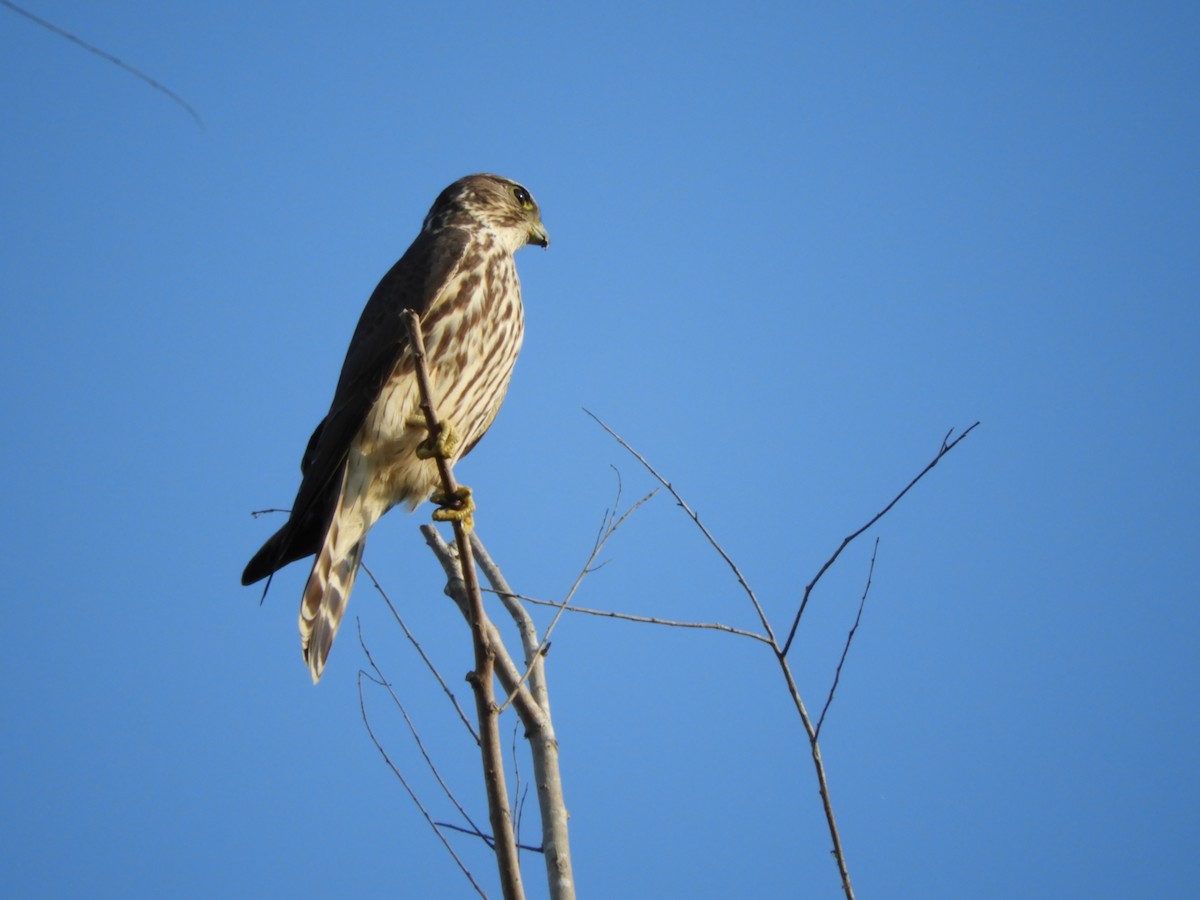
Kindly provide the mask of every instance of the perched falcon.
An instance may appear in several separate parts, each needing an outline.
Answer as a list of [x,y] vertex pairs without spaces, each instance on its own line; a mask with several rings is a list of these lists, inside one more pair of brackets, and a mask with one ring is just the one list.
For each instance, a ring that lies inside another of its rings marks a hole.
[[[299,623],[303,655],[315,684],[320,679],[353,585],[369,528],[388,510],[402,501],[414,509],[440,486],[434,454],[454,462],[468,453],[489,428],[505,395],[523,337],[523,309],[513,253],[528,243],[550,245],[537,205],[524,186],[493,174],[468,175],[446,188],[434,202],[416,239],[371,294],[351,340],[330,409],[310,438],[301,463],[302,480],[287,523],[263,545],[244,570],[241,583],[249,585],[306,556],[317,555],[302,596]],[[420,314],[437,416],[445,424],[439,442],[432,442],[419,415],[419,397],[408,334],[400,313],[410,309]]]

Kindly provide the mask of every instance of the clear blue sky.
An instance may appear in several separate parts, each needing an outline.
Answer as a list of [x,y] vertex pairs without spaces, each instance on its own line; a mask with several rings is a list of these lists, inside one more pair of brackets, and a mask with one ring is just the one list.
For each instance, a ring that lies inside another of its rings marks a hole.
[[[2,696],[0,890],[11,896],[469,896],[467,887],[368,742],[358,711],[354,618],[470,808],[483,819],[474,752],[367,581],[361,580],[323,682],[314,689],[301,662],[295,622],[304,566],[281,574],[266,601],[237,582],[243,563],[278,523],[249,511],[291,503],[307,434],[326,409],[351,330],[371,288],[411,241],[437,191],[466,172],[494,171],[524,182],[540,201],[554,246],[519,254],[529,331],[507,403],[491,433],[458,473],[477,492],[479,531],[519,591],[559,599],[583,562],[621,471],[626,502],[650,490],[651,480],[580,411],[589,406],[647,455],[698,509],[782,626],[818,565],[930,459],[948,428],[983,424],[844,560],[815,594],[794,655],[803,691],[819,707],[856,608],[875,534],[881,541],[871,596],[824,733],[824,754],[852,874],[861,898],[1182,897],[1200,881],[1196,555],[1200,498],[1200,8],[1193,4],[740,4],[607,4],[587,10],[544,4],[92,4],[27,0],[29,8],[159,79],[198,109],[207,128],[126,72],[0,8],[0,271],[6,656]],[[749,641],[571,616],[558,628],[548,659],[581,897],[836,897],[839,889],[807,753],[770,656]],[[657,497],[620,531],[576,599],[585,606],[751,627],[755,618],[734,582],[668,497]],[[390,515],[372,534],[367,559],[464,698],[470,645],[416,530],[428,512]],[[373,722],[440,816],[448,819],[385,697],[368,695]],[[485,854],[462,837],[456,843],[492,885]],[[539,863],[529,864],[530,896],[542,896]]]

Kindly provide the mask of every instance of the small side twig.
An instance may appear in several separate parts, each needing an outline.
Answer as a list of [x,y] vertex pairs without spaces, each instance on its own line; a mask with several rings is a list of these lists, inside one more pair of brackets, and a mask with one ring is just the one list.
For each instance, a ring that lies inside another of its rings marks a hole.
[[[600,610],[574,605],[567,608],[568,612],[609,618],[637,623],[689,629],[712,630],[753,639],[774,647],[773,641],[761,634],[720,623],[710,623],[670,620],[649,616],[643,616],[607,610]],[[545,600],[524,595],[514,595],[518,600],[540,606],[557,607],[561,605],[560,601]]]
[[866,583],[860,601],[855,620],[847,636],[826,701],[818,718],[815,729],[815,737],[819,738],[822,725],[828,711],[832,703],[851,644],[861,621],[863,611],[872,582],[879,543],[880,538],[876,537],[869,565]]
[[[646,495],[635,503],[619,518],[615,518],[615,510],[605,516],[605,523],[588,558],[562,601],[556,604],[556,611],[550,623],[545,630],[540,643],[536,651],[528,662],[528,666],[521,680],[522,684],[529,677],[537,660],[544,652],[549,643],[551,635],[562,615],[586,577],[594,570],[593,565],[609,539],[633,513],[657,494],[657,489]],[[511,692],[499,708],[504,709],[512,702],[513,696]]]
[[[483,834],[471,829],[456,825],[452,823],[437,822],[438,827],[445,828],[482,839],[489,847],[494,849],[494,842],[489,835]],[[524,850],[536,853],[542,853],[542,848],[527,844],[518,843],[518,848]]]
[[414,723],[394,690],[390,681],[386,678],[374,659],[365,641],[360,620],[356,620],[360,645],[375,675],[369,675],[360,669],[360,679],[364,675],[371,681],[386,690],[402,717],[418,750],[434,778],[447,798],[477,835],[483,836],[483,832],[478,827],[468,812],[457,799],[443,777],[427,750]]
[[359,670],[358,681],[358,692],[362,719],[371,740],[386,764],[391,770],[420,812],[479,896],[486,898],[487,894],[475,880],[469,870],[442,833],[439,827],[422,803],[414,790],[391,759],[372,729],[365,707],[362,681],[364,677],[371,678],[364,670]]
[[479,735],[459,703],[457,698],[404,620],[373,572],[364,562],[360,562],[360,567],[368,576],[406,637],[444,692],[475,743],[479,744]]

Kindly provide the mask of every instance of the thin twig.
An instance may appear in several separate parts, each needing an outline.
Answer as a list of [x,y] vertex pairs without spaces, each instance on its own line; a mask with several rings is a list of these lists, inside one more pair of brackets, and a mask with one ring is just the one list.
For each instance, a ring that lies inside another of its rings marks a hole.
[[676,501],[699,529],[710,544],[726,563],[751,601],[766,633],[774,644],[775,637],[765,613],[755,593],[734,561],[703,524],[698,515],[686,502],[676,490],[644,457],[602,420],[585,407],[583,411],[590,417],[646,468],[649,473],[664,487],[669,491]]
[[519,719],[516,719],[513,726],[510,748],[514,778],[514,785],[512,805],[515,811],[514,816],[514,832],[518,854],[522,848],[520,837],[525,795],[528,789],[522,784],[520,763],[517,751],[517,739]]
[[427,751],[418,731],[402,702],[396,694],[390,682],[382,673],[365,642],[361,626],[361,620],[356,619],[359,643],[376,677],[367,675],[368,679],[385,689],[402,716],[419,751],[431,773],[446,796],[459,813],[470,825],[476,834],[484,835],[467,811],[457,799],[448,785],[442,777],[439,770]]
[[181,97],[159,82],[115,56],[85,41],[74,34],[42,18],[8,0],[0,0],[0,4],[55,34],[68,40],[128,72],[163,94],[180,106],[190,115],[202,131],[206,130],[203,122],[196,110]]
[[[494,842],[490,835],[483,834],[470,829],[455,825],[451,823],[437,822],[438,827],[445,828],[473,836],[482,839],[489,847],[494,849]],[[543,851],[541,847],[525,844],[518,843],[519,849],[537,853],[542,853]]]
[[823,807],[833,846],[833,853],[843,884],[843,890],[847,900],[853,900],[854,896],[844,852],[835,818],[825,770],[815,730],[797,686],[785,655],[779,648],[768,620],[756,596],[734,562],[700,521],[698,516],[671,485],[651,466],[649,462],[602,421],[585,409],[588,414],[643,465],[676,499],[680,506],[691,518],[712,546],[731,568],[759,616],[769,637],[768,643],[780,667],[792,699],[807,735]]
[[[655,617],[634,615],[607,610],[598,610],[574,605],[567,608],[568,612],[577,613],[639,623],[671,627],[707,630],[713,630],[754,639],[773,647],[775,646],[767,636],[720,623],[706,623],[670,620]],[[539,599],[525,595],[517,594],[513,596],[522,601],[541,606],[558,607],[561,602]]]
[[365,563],[361,561],[360,568],[365,571],[405,635],[448,698],[462,722],[470,734],[475,743],[479,744],[479,735],[459,703],[455,695],[411,631],[386,592],[372,571]]
[[438,837],[479,896],[486,898],[487,894],[475,880],[466,866],[450,844],[403,775],[392,761],[373,731],[365,707],[362,678],[369,677],[365,671],[359,669],[358,690],[361,716],[370,738],[386,764],[390,768],[422,815]]
[[[543,635],[536,653],[530,661],[521,681],[522,685],[532,672],[537,660],[544,652],[549,643],[551,635],[562,615],[585,578],[593,571],[592,564],[607,542],[617,530],[638,508],[651,499],[657,492],[656,488],[631,506],[620,518],[613,522],[611,516],[616,513],[606,514],[606,519],[610,524],[603,531],[592,551],[563,600],[558,604],[554,615]],[[512,702],[514,696],[511,691],[500,707],[501,712]]]
[[947,443],[953,428],[947,433],[937,454],[885,507],[860,528],[845,538],[832,556],[828,559],[805,589],[802,600],[782,649],[783,655],[787,654],[795,636],[798,626],[815,586],[829,568],[833,565],[845,548],[882,518],[948,453],[980,424],[977,420],[951,442]]
[[826,701],[819,716],[815,729],[815,737],[818,738],[826,715],[830,707],[840,680],[840,676],[850,648],[852,641],[859,626],[872,581],[880,538],[876,537],[870,561],[866,583],[860,601],[855,620],[847,636]]

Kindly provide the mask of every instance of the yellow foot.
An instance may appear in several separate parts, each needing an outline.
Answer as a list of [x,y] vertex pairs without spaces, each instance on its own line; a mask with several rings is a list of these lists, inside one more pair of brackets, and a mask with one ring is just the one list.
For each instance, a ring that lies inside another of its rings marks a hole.
[[475,508],[471,488],[461,484],[450,497],[441,489],[435,491],[431,497],[432,501],[440,507],[432,513],[433,520],[441,522],[459,522],[468,534],[473,530],[473,512]]
[[[415,452],[418,459],[427,459],[436,458],[451,460],[460,442],[459,436],[449,420],[444,420],[439,425],[436,441],[432,435],[417,445]],[[428,429],[424,415],[414,415],[407,420],[406,424],[415,428]]]

